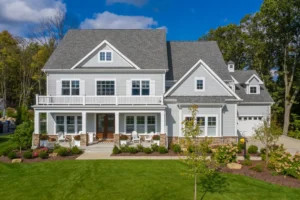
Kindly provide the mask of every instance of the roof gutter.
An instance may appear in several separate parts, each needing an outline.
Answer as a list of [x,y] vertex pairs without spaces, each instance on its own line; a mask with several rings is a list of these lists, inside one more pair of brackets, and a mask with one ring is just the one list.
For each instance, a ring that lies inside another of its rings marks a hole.
[[221,103],[178,103],[178,107],[181,108],[184,106],[190,106],[194,105],[205,106],[216,106],[223,107],[227,104]]
[[141,70],[133,69],[101,69],[97,68],[93,69],[90,68],[86,69],[82,68],[82,69],[47,69],[42,69],[42,71],[46,73],[47,72],[51,72],[68,73],[72,73],[95,72],[113,72],[123,72],[124,74],[124,71],[132,73],[149,72],[163,72],[165,73],[169,70],[167,69],[139,69]]

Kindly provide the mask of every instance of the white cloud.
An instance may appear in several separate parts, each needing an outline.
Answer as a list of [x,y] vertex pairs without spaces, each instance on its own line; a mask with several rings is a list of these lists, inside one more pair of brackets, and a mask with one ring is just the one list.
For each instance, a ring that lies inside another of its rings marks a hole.
[[119,15],[106,11],[102,13],[95,14],[94,18],[90,19],[86,19],[81,23],[80,28],[85,29],[141,29],[156,28],[157,24],[158,24],[154,19],[150,17],[140,16],[131,16]]
[[140,7],[146,4],[148,0],[106,0],[107,5],[111,5],[117,3],[123,3],[130,4]]
[[66,6],[62,0],[30,0],[26,1],[22,0],[0,0],[0,31],[5,29],[19,35],[21,34],[20,31],[24,30],[25,24],[31,24],[38,23],[42,19],[48,18],[53,16],[59,11],[66,11]]

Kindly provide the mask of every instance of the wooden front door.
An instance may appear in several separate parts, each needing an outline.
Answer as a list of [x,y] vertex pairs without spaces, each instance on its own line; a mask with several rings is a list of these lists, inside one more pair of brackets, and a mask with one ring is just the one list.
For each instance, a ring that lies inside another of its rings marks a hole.
[[96,118],[97,125],[96,123],[97,133],[97,137],[99,140],[112,139],[113,139],[113,135],[115,131],[115,118],[114,114],[97,114],[97,120]]

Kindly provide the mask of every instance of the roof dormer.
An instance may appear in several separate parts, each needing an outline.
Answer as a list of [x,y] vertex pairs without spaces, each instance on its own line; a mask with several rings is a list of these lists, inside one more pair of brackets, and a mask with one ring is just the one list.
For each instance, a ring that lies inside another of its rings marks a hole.
[[234,62],[230,60],[227,64],[228,66],[228,71],[230,72],[234,72],[235,70],[235,63]]

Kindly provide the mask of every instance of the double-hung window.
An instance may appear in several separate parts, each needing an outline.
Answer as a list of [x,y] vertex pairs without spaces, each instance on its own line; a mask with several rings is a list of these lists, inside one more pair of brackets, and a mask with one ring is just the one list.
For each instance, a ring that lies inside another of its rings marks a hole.
[[216,117],[208,117],[207,122],[208,120],[207,127],[207,136],[216,136],[216,129],[217,131],[216,122]]
[[148,80],[133,80],[132,83],[132,95],[135,96],[141,96],[139,95],[145,96],[149,96],[150,94],[150,81]]
[[115,81],[109,80],[105,80],[107,81],[97,81],[97,95],[111,96],[115,95]]
[[62,95],[79,95],[80,93],[80,81],[78,80],[63,80],[62,83]]
[[65,130],[64,128],[64,123],[65,125],[64,120],[65,119],[64,116],[56,116],[56,133],[62,132],[63,134]]
[[257,94],[258,93],[257,88],[257,86],[250,86],[250,94]]
[[[199,126],[199,136],[217,136],[217,117],[213,116],[197,116],[196,121],[193,122],[193,124]],[[186,122],[184,125],[186,126],[190,121],[191,123],[191,117],[185,117]]]
[[205,117],[197,117],[197,125],[199,126],[199,130],[201,134],[205,134],[205,123],[206,125],[205,121]]
[[156,131],[156,116],[149,115],[151,116],[144,115],[141,115],[137,116],[126,116],[125,123],[125,129],[126,133],[131,133],[134,131],[135,131],[140,134],[149,133],[153,132],[154,134]]
[[137,116],[137,133],[145,133],[145,116]]
[[82,116],[77,116],[77,132],[78,134],[81,130],[82,132]]
[[132,133],[134,130],[134,116],[126,116],[126,133]]
[[195,91],[205,91],[205,79],[203,78],[195,78]]
[[75,133],[75,116],[67,116],[67,133]]
[[99,54],[99,61],[102,62],[111,62],[112,60],[112,52],[110,51],[100,51]]
[[156,132],[155,127],[156,129],[155,125],[156,127],[155,122],[155,116],[147,116],[147,133],[151,133],[151,132],[155,133]]

